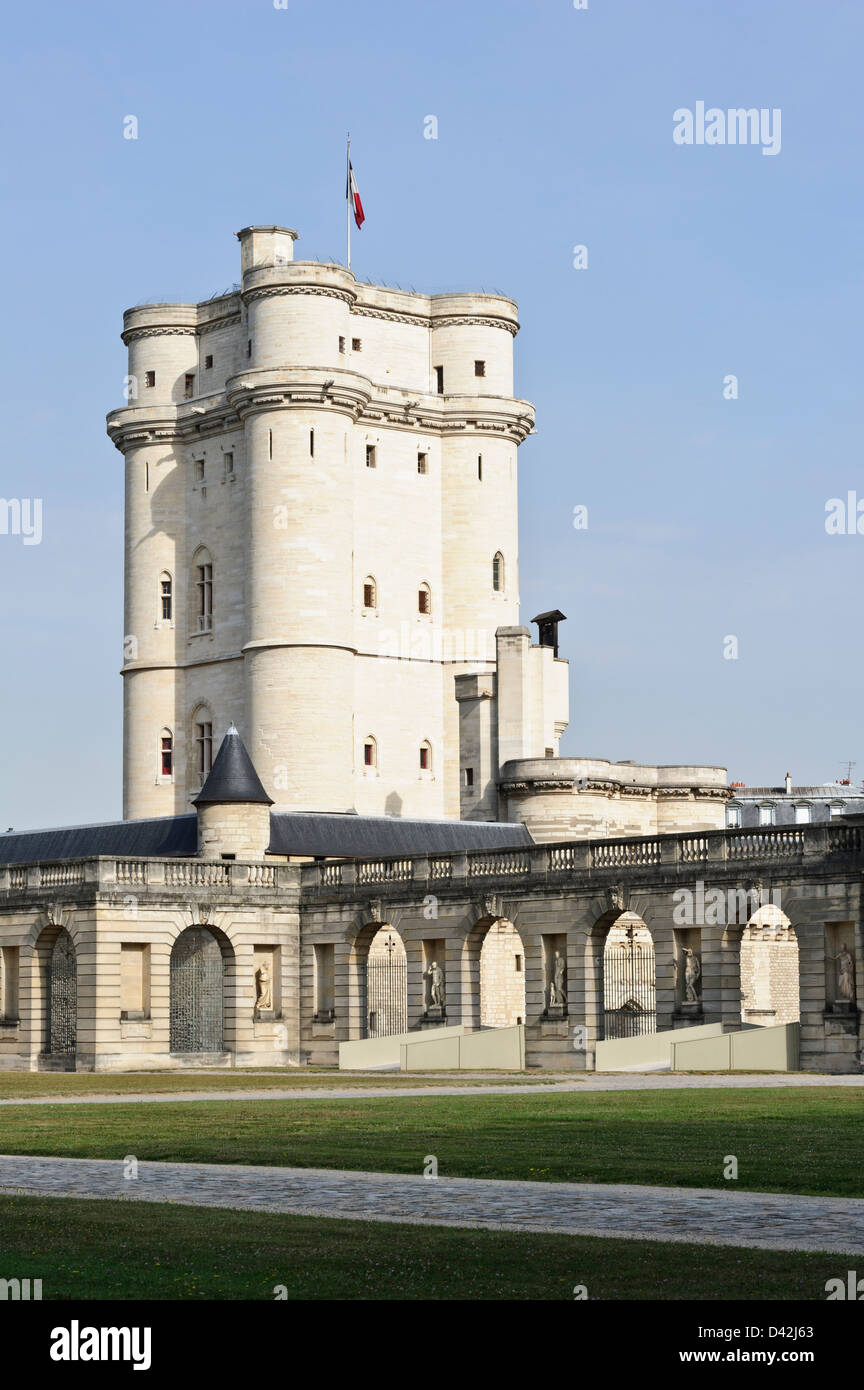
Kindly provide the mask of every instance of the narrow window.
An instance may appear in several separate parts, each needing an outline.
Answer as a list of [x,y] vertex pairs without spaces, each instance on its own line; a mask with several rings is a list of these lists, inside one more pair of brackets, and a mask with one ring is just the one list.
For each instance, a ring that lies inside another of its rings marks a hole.
[[208,632],[212,630],[213,607],[213,568],[211,563],[204,563],[197,566],[197,580],[198,610],[197,615],[199,632]]
[[145,461],[145,470],[144,474],[145,478],[145,492],[149,492],[150,488],[150,466],[149,461]]
[[273,433],[271,429],[268,433],[268,447],[269,457],[272,461],[273,455]]
[[377,446],[366,444],[366,466],[373,469],[377,467]]
[[434,369],[436,377],[436,386],[437,394],[444,394],[444,370],[443,366],[435,366]]
[[161,616],[162,621],[171,621],[173,612],[173,582],[169,574],[163,573],[160,580]]
[[431,592],[427,584],[422,584],[418,591],[418,613],[426,615],[431,614]]
[[475,360],[474,365],[474,371],[475,377],[480,378],[485,377],[486,373],[486,363],[482,360]]
[[205,477],[205,459],[195,459],[195,477],[197,482],[203,482]]
[[504,562],[502,554],[498,551],[493,558],[492,567],[492,586],[494,592],[504,592]]
[[418,452],[417,461],[417,468],[418,474],[428,474],[428,454],[425,452]]
[[431,746],[427,740],[419,746],[419,761],[421,771],[427,771],[431,770]]
[[156,383],[156,375],[155,370],[145,372],[145,385],[149,388],[155,387]]
[[247,342],[247,350],[246,352],[247,358],[251,358],[252,354],[252,341],[250,338]]
[[346,349],[346,340],[344,336],[340,336],[338,340],[339,347],[338,348],[340,354],[344,354]]
[[173,737],[167,729],[162,732],[160,743],[160,768],[161,776],[170,778],[173,774]]
[[473,767],[465,767],[465,784],[467,788],[473,788],[474,784],[474,771]]
[[209,720],[196,723],[196,733],[195,738],[196,744],[198,775],[202,785],[212,767],[212,753],[213,745],[212,724]]
[[482,455],[478,455],[477,464],[477,468],[478,480],[482,481],[483,477],[483,460]]
[[356,352],[360,352],[362,349],[362,341],[358,338],[352,338],[352,351]]
[[195,379],[194,374],[186,374],[184,381],[184,399],[193,399]]
[[371,736],[364,741],[364,766],[372,768],[376,766],[377,762],[377,746],[374,738]]
[[309,447],[310,457],[314,458],[315,452],[315,434],[314,429],[310,429],[309,438]]
[[377,587],[373,577],[369,577],[364,581],[363,588],[363,606],[367,609],[374,609],[377,605]]
[[515,970],[518,974],[522,972],[522,955],[518,953],[514,954],[514,960]]
[[212,369],[213,365],[213,355],[209,354],[205,356],[204,366],[206,370]]
[[234,471],[234,457],[233,452],[226,452],[224,455],[224,470],[226,475],[233,475]]

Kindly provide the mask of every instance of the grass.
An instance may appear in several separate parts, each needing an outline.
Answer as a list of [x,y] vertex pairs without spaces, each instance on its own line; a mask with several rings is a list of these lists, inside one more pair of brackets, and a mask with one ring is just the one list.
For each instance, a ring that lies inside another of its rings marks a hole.
[[217,1091],[373,1088],[411,1088],[482,1085],[486,1086],[522,1084],[529,1086],[565,1079],[560,1074],[544,1072],[528,1076],[518,1073],[506,1073],[463,1075],[341,1073],[333,1069],[317,1071],[304,1067],[302,1071],[289,1069],[279,1072],[210,1071],[175,1073],[60,1073],[0,1072],[0,1099],[26,1099],[58,1096],[147,1094],[213,1090]]
[[[442,1176],[672,1185],[846,1196],[864,1196],[864,1095],[854,1089],[829,1088],[690,1091],[403,1097],[386,1099],[205,1101],[184,1103],[11,1107],[0,1109],[0,1153],[115,1158],[133,1154],[141,1160],[221,1162],[420,1173],[425,1155],[436,1154]],[[737,1183],[722,1177],[728,1155],[738,1158]]]
[[156,1204],[146,1205],[146,1218],[137,1202],[0,1196],[2,1277],[41,1279],[43,1300],[113,1299],[118,1300],[272,1300],[279,1285],[295,1300],[572,1300],[576,1285],[584,1286],[590,1299],[824,1300],[826,1279],[837,1276],[838,1256],[636,1241],[373,1223]]

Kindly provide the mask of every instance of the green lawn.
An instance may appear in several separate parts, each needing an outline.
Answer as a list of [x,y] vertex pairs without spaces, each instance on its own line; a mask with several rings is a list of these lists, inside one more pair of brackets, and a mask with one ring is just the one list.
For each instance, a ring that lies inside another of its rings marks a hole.
[[[7,1107],[0,1110],[0,1152],[7,1153],[198,1161],[322,1167],[420,1173],[425,1155],[437,1155],[440,1175],[696,1186],[852,1196],[864,1196],[864,1094],[842,1088],[722,1090],[401,1097],[389,1099],[203,1101],[182,1103]],[[730,1154],[739,1160],[737,1184],[723,1178],[724,1160]]]
[[330,1069],[318,1071],[305,1067],[273,1073],[231,1070],[178,1073],[0,1073],[0,1099],[22,1099],[77,1095],[110,1095],[169,1093],[189,1091],[280,1090],[367,1088],[419,1089],[425,1087],[520,1084],[530,1086],[571,1078],[557,1073],[540,1072],[529,1075],[501,1072],[479,1076],[452,1074],[444,1075],[357,1074]]
[[0,1197],[0,1250],[4,1277],[42,1279],[42,1300],[130,1299],[200,1300],[221,1299],[273,1300],[276,1286],[285,1285],[289,1299],[404,1300],[572,1300],[575,1285],[584,1285],[590,1299],[823,1300],[826,1280],[837,1275],[838,1256],[606,1239],[358,1222],[132,1202],[52,1198]]

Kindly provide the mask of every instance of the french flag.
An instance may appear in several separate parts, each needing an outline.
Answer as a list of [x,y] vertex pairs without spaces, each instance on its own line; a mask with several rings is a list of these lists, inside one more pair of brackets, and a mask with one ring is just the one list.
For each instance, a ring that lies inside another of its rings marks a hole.
[[356,182],[352,165],[349,157],[348,170],[347,198],[351,207],[357,228],[361,228],[365,219],[365,215]]

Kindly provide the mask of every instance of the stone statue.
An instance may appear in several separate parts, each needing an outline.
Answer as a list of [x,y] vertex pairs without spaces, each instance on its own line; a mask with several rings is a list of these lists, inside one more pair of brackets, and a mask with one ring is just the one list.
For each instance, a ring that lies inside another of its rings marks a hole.
[[552,975],[550,982],[549,1005],[559,1007],[564,1005],[566,996],[566,965],[564,957],[560,951],[555,952]]
[[685,998],[687,1002],[697,1002],[699,997],[699,983],[701,976],[701,963],[695,951],[684,946],[683,950],[685,958]]
[[268,1011],[272,1009],[272,987],[270,971],[265,959],[255,973],[256,989],[256,1006],[259,1011]]
[[851,1003],[854,997],[854,960],[847,946],[844,942],[839,953],[832,958],[837,962],[837,987],[838,999],[844,1002]]
[[445,1002],[444,973],[440,966],[433,960],[427,973],[430,981],[430,1005],[434,1007],[443,1007]]

